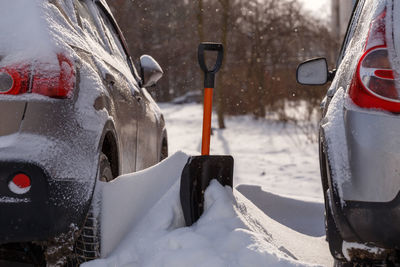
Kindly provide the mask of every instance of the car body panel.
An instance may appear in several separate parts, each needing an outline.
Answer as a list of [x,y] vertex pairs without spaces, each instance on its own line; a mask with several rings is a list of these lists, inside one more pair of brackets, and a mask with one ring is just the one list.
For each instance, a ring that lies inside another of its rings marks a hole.
[[351,183],[346,183],[343,188],[343,199],[349,201],[382,202],[390,202],[397,196],[400,190],[400,139],[398,138],[400,130],[400,117],[388,114],[377,113],[358,110],[346,110],[344,117],[349,156],[351,177]]
[[157,140],[160,135],[160,131],[154,126],[160,124],[161,118],[158,114],[157,108],[155,105],[146,89],[142,89],[142,96],[140,101],[140,105],[141,111],[140,110],[141,117],[139,125],[138,137],[137,168],[139,170],[144,169],[154,164],[159,161],[158,155],[148,153],[148,151],[159,151],[160,142]]
[[4,136],[12,134],[18,132],[25,112],[26,102],[22,100],[11,100],[7,101],[1,101],[0,108],[0,136]]

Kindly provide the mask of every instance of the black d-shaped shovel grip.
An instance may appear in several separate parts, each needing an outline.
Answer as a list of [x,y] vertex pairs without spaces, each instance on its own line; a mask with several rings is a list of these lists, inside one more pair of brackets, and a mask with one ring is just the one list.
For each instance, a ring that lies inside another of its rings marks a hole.
[[[204,42],[199,45],[198,50],[198,58],[199,64],[201,68],[205,74],[204,87],[207,88],[214,88],[215,74],[218,72],[222,65],[223,57],[223,45],[219,43],[212,43]],[[205,51],[216,51],[218,52],[216,64],[214,66],[211,70],[208,69],[205,62]]]

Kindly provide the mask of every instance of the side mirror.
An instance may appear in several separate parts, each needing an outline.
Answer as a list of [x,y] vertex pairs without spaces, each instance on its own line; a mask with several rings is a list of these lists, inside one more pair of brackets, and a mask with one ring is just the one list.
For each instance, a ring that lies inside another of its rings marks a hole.
[[163,75],[163,71],[159,64],[150,56],[148,55],[144,55],[140,57],[140,65],[142,82],[142,86],[145,87],[149,87],[154,86],[157,82],[162,76]]
[[296,78],[298,83],[304,85],[325,85],[328,81],[332,81],[334,76],[334,72],[329,72],[327,62],[325,58],[316,58],[304,62],[300,64],[297,68]]

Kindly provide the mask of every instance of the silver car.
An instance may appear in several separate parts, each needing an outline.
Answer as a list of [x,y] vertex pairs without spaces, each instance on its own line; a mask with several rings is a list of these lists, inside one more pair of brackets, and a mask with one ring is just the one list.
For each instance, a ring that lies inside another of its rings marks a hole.
[[98,181],[109,181],[122,174],[138,171],[155,164],[168,155],[167,135],[164,120],[160,110],[145,88],[155,85],[164,72],[153,58],[145,55],[140,58],[140,73],[135,69],[122,34],[104,0],[45,0],[41,1],[23,0],[12,0],[0,2],[0,93],[0,261],[21,261],[38,265],[66,263],[77,264],[100,256],[100,229],[98,201]]
[[378,1],[372,0],[359,0],[356,4],[342,47],[337,64],[337,70],[328,71],[326,59],[322,58],[313,59],[298,66],[297,79],[301,84],[318,85],[333,81],[322,104],[323,116],[320,125],[320,161],[322,184],[325,198],[326,222],[326,230],[331,252],[339,265],[352,265],[356,263],[377,264],[399,263],[400,239],[400,140],[399,136],[400,108],[400,2],[395,0]]

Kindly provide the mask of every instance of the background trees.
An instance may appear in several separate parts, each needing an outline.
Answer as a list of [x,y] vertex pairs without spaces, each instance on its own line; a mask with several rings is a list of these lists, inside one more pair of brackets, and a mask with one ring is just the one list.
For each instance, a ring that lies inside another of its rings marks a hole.
[[197,46],[200,41],[214,41],[224,43],[226,52],[223,68],[217,77],[217,91],[215,96],[219,117],[219,126],[224,127],[223,114],[252,114],[257,118],[264,117],[270,111],[277,113],[285,121],[284,105],[288,101],[305,100],[311,112],[318,105],[325,92],[322,88],[307,88],[297,85],[295,79],[295,70],[298,63],[310,57],[321,56],[327,57],[329,62],[334,62],[338,41],[332,38],[325,24],[301,12],[301,5],[295,0],[204,0],[114,0],[109,3],[128,41],[132,56],[136,59],[143,54],[151,54],[160,64],[166,73],[155,90],[151,92],[158,102],[168,101],[188,91],[201,90],[203,78],[197,63]]

